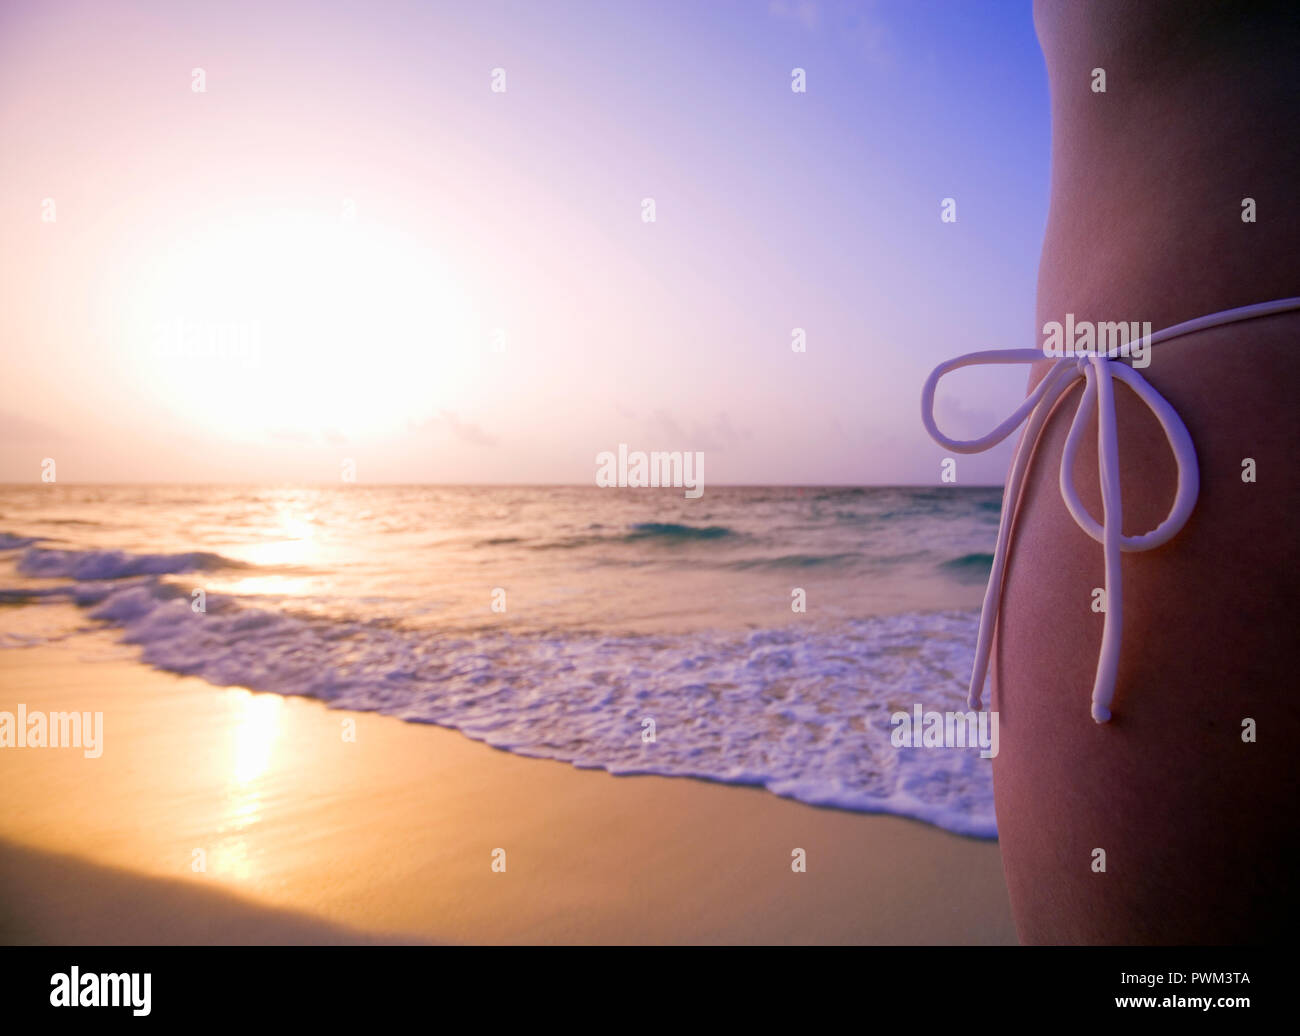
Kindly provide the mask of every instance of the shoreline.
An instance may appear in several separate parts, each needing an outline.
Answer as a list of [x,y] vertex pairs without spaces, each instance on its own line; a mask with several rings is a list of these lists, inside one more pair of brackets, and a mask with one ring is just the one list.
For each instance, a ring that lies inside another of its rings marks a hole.
[[[106,634],[94,633],[61,644],[0,651],[0,709],[104,712],[104,755],[87,759],[79,749],[0,750],[0,780],[8,792],[0,820],[0,942],[131,943],[137,942],[732,943],[1015,944],[997,843],[955,835],[913,820],[810,806],[755,788],[685,778],[622,776],[504,752],[444,728],[381,715],[330,709],[315,699],[223,688],[158,671],[126,658]],[[791,870],[793,850],[806,850],[806,873]],[[505,872],[492,870],[497,849],[505,849]]]

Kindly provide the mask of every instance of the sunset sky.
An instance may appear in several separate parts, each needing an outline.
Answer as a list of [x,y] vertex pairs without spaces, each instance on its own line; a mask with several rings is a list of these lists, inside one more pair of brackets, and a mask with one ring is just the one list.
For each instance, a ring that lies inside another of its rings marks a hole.
[[[331,482],[350,458],[361,482],[593,483],[596,453],[617,448],[705,451],[709,483],[930,483],[943,455],[919,423],[919,389],[933,364],[962,351],[1031,346],[1036,265],[1046,213],[1049,129],[1046,84],[1028,2],[440,3],[7,3],[0,16],[0,482],[39,482],[44,457],[57,460],[59,481]],[[971,436],[994,426],[1024,396],[1024,370],[957,375],[940,395],[940,427]],[[1001,482],[1010,444],[957,462],[962,483]],[[940,222],[942,198],[957,200],[958,222]],[[807,329],[807,353],[791,351],[793,328]],[[793,68],[806,68],[807,93],[791,91]],[[642,221],[642,199],[655,199],[655,222]],[[505,92],[493,92],[493,69],[505,69]],[[201,354],[210,334],[228,354]]]

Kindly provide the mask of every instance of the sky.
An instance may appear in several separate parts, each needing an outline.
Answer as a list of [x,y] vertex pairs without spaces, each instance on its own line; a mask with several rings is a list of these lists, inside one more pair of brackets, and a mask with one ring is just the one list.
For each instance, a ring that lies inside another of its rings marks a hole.
[[[703,451],[709,484],[924,484],[937,482],[945,453],[920,426],[920,387],[933,365],[960,352],[1036,344],[1033,291],[1047,208],[1049,125],[1046,79],[1028,2],[774,0],[744,2],[84,3],[6,1],[0,8],[0,482],[38,482],[49,458],[60,482],[330,483],[350,461],[358,482],[594,483],[597,453],[618,449]],[[939,388],[939,427],[970,438],[998,423],[1024,397],[1025,370],[956,373]],[[1010,458],[1010,444],[956,462],[959,483],[1001,483]],[[956,223],[940,220],[943,198],[956,201]]]

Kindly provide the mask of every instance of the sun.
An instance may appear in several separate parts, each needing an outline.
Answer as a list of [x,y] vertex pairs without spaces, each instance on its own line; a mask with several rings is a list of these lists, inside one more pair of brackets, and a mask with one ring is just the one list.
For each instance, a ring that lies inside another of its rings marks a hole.
[[448,259],[399,229],[339,219],[318,211],[276,209],[213,222],[162,245],[127,270],[125,332],[137,384],[183,419],[227,438],[254,441],[272,439],[335,443],[381,436],[454,404],[471,373],[482,335],[471,302]]

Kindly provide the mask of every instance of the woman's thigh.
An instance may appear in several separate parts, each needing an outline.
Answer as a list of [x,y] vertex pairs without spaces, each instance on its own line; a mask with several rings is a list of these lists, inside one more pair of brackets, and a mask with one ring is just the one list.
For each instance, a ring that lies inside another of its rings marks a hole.
[[[1122,555],[1123,640],[1111,723],[1096,725],[1088,712],[1104,617],[1093,611],[1094,589],[1103,585],[1102,547],[1079,529],[1061,501],[1058,480],[1062,444],[1081,392],[1075,387],[1043,431],[1016,520],[994,660],[994,706],[999,711],[1001,750],[994,764],[998,823],[1012,905],[1023,942],[1236,942],[1276,937],[1295,923],[1299,897],[1290,883],[1297,857],[1296,770],[1300,733],[1300,680],[1297,676],[1297,419],[1300,384],[1300,316],[1281,316],[1218,329],[1157,347],[1145,375],[1181,414],[1198,452],[1201,490],[1192,518],[1173,541],[1153,551]],[[1145,533],[1162,521],[1173,498],[1176,470],[1162,431],[1140,400],[1116,383],[1125,534]],[[1095,418],[1073,473],[1082,500],[1099,520]],[[1254,460],[1255,481],[1243,480],[1245,460]]]

